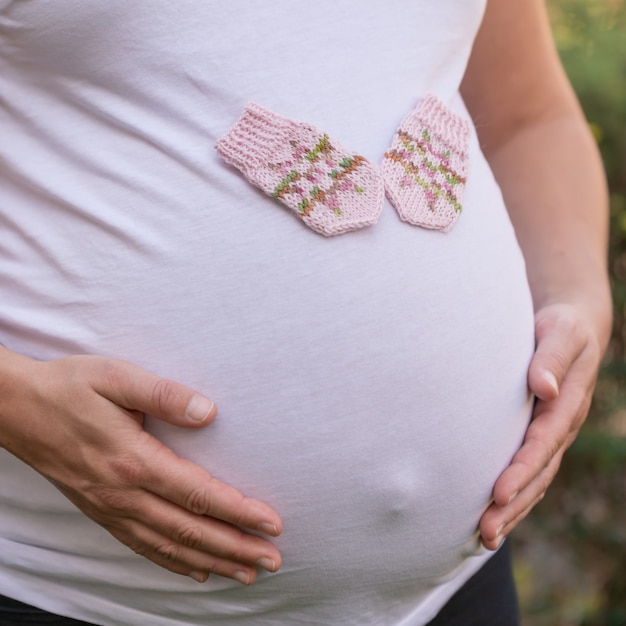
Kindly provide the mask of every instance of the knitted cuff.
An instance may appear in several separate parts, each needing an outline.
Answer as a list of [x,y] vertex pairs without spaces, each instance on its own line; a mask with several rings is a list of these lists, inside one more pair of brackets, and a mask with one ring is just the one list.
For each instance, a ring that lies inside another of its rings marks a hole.
[[465,157],[469,138],[469,123],[454,113],[434,95],[428,94],[420,103],[417,109],[404,120],[401,127],[410,130],[416,130],[420,123],[427,123],[431,136],[436,137],[444,144],[455,148],[460,156]]
[[272,159],[283,145],[288,141],[288,137],[296,132],[298,124],[291,120],[276,114],[255,103],[249,103],[244,110],[240,117],[224,136],[216,144],[216,149],[218,153],[225,161],[243,171],[247,172],[258,168]]

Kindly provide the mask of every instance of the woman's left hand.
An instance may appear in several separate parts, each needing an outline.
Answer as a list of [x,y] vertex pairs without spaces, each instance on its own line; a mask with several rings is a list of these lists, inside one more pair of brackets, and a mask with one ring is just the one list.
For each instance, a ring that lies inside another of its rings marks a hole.
[[560,465],[563,454],[575,439],[588,413],[604,349],[594,323],[582,308],[569,303],[551,305],[539,310],[535,316],[536,350],[529,367],[528,381],[531,392],[537,397],[531,421],[522,446],[495,484],[493,494],[494,501],[480,519],[479,528],[483,545],[490,550],[496,550],[504,539],[544,496]]

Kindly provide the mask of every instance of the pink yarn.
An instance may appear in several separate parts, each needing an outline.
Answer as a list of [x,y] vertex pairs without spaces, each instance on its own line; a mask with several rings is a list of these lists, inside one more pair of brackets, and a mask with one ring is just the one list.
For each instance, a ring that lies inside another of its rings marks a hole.
[[402,220],[414,225],[446,232],[452,227],[462,210],[462,197],[467,177],[469,161],[468,154],[469,123],[455,114],[433,95],[429,95],[420,102],[417,108],[404,119],[395,135],[391,148],[384,156],[382,171],[387,194]]
[[300,217],[304,223],[317,232],[326,236],[340,234],[376,223],[382,209],[384,198],[384,186],[379,170],[362,156],[349,152],[314,126],[280,116],[256,104],[248,104],[239,119],[216,144],[217,153],[227,162],[239,169],[248,180],[269,195],[281,201]]

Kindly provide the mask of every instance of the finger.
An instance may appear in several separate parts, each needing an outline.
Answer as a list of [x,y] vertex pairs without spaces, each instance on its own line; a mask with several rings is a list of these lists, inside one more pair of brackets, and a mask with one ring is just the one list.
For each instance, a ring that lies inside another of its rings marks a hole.
[[196,550],[175,542],[168,538],[148,528],[144,527],[113,532],[115,537],[139,555],[168,570],[182,575],[189,576],[198,582],[205,582],[211,573],[234,579],[245,585],[250,585],[255,581],[257,572],[254,566],[241,562],[237,562]]
[[[194,514],[212,517],[239,527],[261,532],[273,536],[278,536],[282,531],[282,522],[277,512],[267,504],[257,499],[245,496],[239,490],[213,477],[206,471],[194,463],[178,456],[171,450],[147,433],[143,433],[144,448],[132,455],[122,456],[109,460],[115,467],[115,473],[133,488],[139,487]],[[131,503],[124,502],[121,507],[127,508]]]
[[564,446],[568,439],[569,429],[569,423],[563,419],[557,419],[552,412],[547,411],[535,417],[528,428],[523,445],[514,456],[511,463],[498,479],[494,486],[493,495],[495,503],[501,507],[506,506],[533,481],[536,477],[540,475]]
[[585,346],[585,341],[574,319],[563,314],[556,318],[541,318],[537,320],[536,329],[537,347],[529,366],[528,381],[530,389],[538,398],[548,401],[556,398],[559,394],[560,386],[571,366],[581,354]]
[[[219,521],[200,516],[184,515],[173,504],[158,502],[159,515],[152,524],[145,524],[145,514],[150,512],[154,502],[142,502],[141,517],[126,518],[120,522],[110,524],[108,530],[136,552],[164,567],[186,574],[193,572],[215,573],[237,579],[245,584],[252,582],[256,566],[273,573],[280,568],[282,562],[279,550],[263,538],[244,533],[239,529]],[[235,575],[247,572],[248,583]]]
[[215,403],[182,384],[160,377],[126,361],[106,359],[100,359],[94,388],[100,394],[121,407],[131,410],[139,411],[181,427],[204,427],[213,420],[217,412]]
[[512,531],[517,524],[529,514],[536,504],[542,500],[549,486],[552,482],[558,471],[565,449],[564,447],[551,461],[547,467],[521,492],[506,506],[502,506],[492,503],[480,520],[479,528],[483,545],[488,549],[497,549],[503,538]]
[[267,504],[259,500],[245,496],[237,489],[212,477],[209,473],[193,463],[179,457],[167,448],[161,448],[158,454],[151,455],[141,479],[141,486],[169,501],[175,503],[190,512],[215,518],[242,528],[258,531],[271,536],[278,536],[282,531],[282,522],[277,512]]
[[480,525],[481,540],[487,549],[496,549],[503,539],[507,535],[523,520],[544,497],[560,466],[565,449],[563,449],[551,462],[547,468],[522,492],[515,497],[507,506],[501,507],[493,503],[481,518]]
[[561,450],[566,448],[571,444],[587,413],[591,399],[591,388],[580,383],[575,371],[563,383],[560,397],[550,402],[538,401],[534,410],[532,420],[527,430],[523,444],[513,458],[508,468],[503,472],[494,485],[493,497],[498,506],[504,506],[531,483],[549,464],[554,456]]
[[[168,538],[173,544],[186,547],[201,554],[209,554],[234,562],[260,566],[269,571],[276,571],[281,563],[280,553],[275,546],[263,538],[243,532],[240,528],[214,518],[192,514],[169,502],[147,494],[136,505],[134,519],[139,522],[141,528],[146,528]],[[151,515],[152,510],[157,514]]]
[[507,506],[501,507],[494,503],[489,508],[480,520],[480,532],[486,546],[492,549],[501,539],[507,526],[525,511],[529,512],[534,505],[543,498],[548,487],[551,483],[558,470],[561,456],[559,456],[524,490],[513,499]]
[[263,538],[245,533],[239,528],[209,517],[193,514],[172,503],[147,492],[130,493],[125,490],[100,491],[98,503],[91,502],[87,514],[123,542],[149,558],[162,564],[164,560],[174,563],[185,563],[186,572],[209,568],[216,559],[228,564],[231,572],[236,565],[258,566],[273,572],[281,566],[281,554],[275,546]]

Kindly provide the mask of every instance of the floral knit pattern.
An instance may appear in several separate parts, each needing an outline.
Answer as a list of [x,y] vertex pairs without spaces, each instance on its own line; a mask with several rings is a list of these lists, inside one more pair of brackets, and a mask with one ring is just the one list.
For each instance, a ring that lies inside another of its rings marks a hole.
[[384,156],[382,171],[387,194],[402,220],[414,225],[446,232],[453,226],[462,209],[462,198],[468,171],[468,150],[469,124],[451,111],[434,96],[430,95],[421,101],[417,108],[404,119],[394,138],[391,148]]
[[256,104],[249,104],[239,119],[216,145],[217,152],[224,160],[238,168],[249,181],[290,208],[308,226],[322,235],[336,235],[376,223],[382,209],[384,198],[384,186],[379,170],[362,156],[348,152],[328,136],[309,124],[294,121],[271,112]]
[[326,134],[307,124],[284,118],[252,102],[245,109],[241,117],[216,144],[217,153],[227,162],[238,168],[250,182],[289,207],[304,223],[317,232],[326,236],[339,234],[376,223],[384,203],[384,187],[380,171],[362,156],[348,152]]

